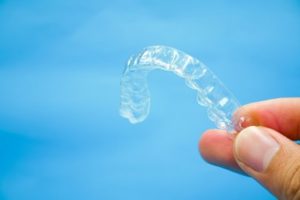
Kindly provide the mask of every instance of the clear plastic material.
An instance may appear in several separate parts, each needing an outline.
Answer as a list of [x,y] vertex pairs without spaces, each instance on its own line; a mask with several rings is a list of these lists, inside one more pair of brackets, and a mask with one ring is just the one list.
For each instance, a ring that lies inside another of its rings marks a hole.
[[150,71],[157,69],[159,69],[172,72],[185,80],[186,85],[197,92],[197,102],[202,106],[207,107],[208,118],[213,121],[218,128],[226,130],[231,133],[234,129],[234,126],[232,122],[233,113],[240,105],[239,103],[233,95],[210,69],[197,59],[183,52],[173,48],[165,46],[151,46],[145,48],[139,53],[133,56],[129,59],[122,76],[121,81],[121,98],[120,115],[127,119],[132,123],[139,123],[146,119],[150,110],[150,94],[147,83],[147,76]]

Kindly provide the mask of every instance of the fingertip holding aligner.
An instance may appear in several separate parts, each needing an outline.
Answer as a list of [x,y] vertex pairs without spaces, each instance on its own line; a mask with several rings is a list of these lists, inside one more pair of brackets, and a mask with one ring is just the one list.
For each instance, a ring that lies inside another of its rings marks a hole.
[[146,119],[150,111],[150,94],[147,83],[147,75],[153,70],[158,69],[171,72],[184,79],[187,86],[197,92],[197,100],[198,104],[207,108],[207,113],[210,120],[214,122],[217,127],[221,129],[226,130],[231,133],[235,130],[241,129],[242,125],[242,118],[238,120],[233,119],[234,113],[240,106],[239,102],[210,69],[197,59],[183,52],[173,48],[165,46],[150,46],[145,48],[139,53],[131,57],[128,61],[121,79],[121,96],[120,115],[125,118],[126,118],[132,123],[139,123]]
[[[234,126],[234,129],[239,132],[245,128],[246,128],[252,125],[259,125],[253,118],[248,116],[242,115],[234,115],[232,122]],[[243,110],[243,108],[239,108],[239,111]]]

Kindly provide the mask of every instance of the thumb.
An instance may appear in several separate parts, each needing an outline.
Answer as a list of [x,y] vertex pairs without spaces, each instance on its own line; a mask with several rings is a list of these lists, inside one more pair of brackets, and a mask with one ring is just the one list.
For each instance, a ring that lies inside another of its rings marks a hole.
[[236,137],[234,143],[234,156],[241,169],[254,178],[280,199],[300,199],[300,146],[274,130],[262,127],[251,126],[241,131]]

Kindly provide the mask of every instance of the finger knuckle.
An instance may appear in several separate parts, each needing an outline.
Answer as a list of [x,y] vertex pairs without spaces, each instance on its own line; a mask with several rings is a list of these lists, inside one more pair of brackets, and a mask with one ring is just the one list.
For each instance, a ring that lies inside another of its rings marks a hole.
[[286,175],[284,179],[283,186],[284,195],[282,196],[286,197],[283,199],[292,200],[300,200],[300,163],[294,167],[292,167],[288,170]]

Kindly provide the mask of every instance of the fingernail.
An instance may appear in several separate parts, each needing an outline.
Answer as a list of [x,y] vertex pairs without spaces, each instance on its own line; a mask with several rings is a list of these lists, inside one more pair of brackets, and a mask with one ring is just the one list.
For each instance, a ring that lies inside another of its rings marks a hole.
[[234,147],[236,155],[238,161],[242,163],[256,171],[261,172],[267,169],[271,161],[278,151],[280,147],[279,143],[271,136],[269,134],[266,129],[259,127],[252,126],[242,130],[237,136],[235,143],[235,147]]

